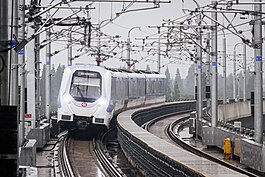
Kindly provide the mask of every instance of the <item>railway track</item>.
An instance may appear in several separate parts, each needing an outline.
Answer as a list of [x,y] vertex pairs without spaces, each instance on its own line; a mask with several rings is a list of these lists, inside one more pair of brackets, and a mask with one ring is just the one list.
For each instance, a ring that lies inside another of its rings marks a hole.
[[99,133],[96,137],[90,140],[84,139],[74,139],[67,135],[66,134],[60,144],[59,153],[59,160],[60,176],[65,177],[76,177],[80,176],[84,177],[97,176],[108,176],[119,177],[126,176],[115,163],[111,162],[113,161],[108,154],[108,152],[104,144],[104,139],[107,133]]
[[67,147],[69,146],[70,140],[69,136],[65,135],[63,138],[62,142],[60,143],[59,154],[58,152],[59,157],[60,161],[59,159],[59,163],[61,174],[61,176],[66,177],[73,177],[75,176],[74,173],[72,166],[70,162],[68,154],[68,150]]
[[179,134],[182,129],[188,126],[188,121],[189,117],[188,114],[182,114],[175,116],[171,117],[167,117],[167,118],[162,120],[160,119],[156,121],[152,121],[148,122],[145,126],[147,130],[165,140],[171,143],[174,143],[183,148],[199,156],[215,162],[234,170],[240,173],[244,174],[248,176],[257,176],[256,174],[252,173],[234,165],[226,162],[221,159],[220,159],[198,149],[190,144],[186,143],[186,141],[182,140]]

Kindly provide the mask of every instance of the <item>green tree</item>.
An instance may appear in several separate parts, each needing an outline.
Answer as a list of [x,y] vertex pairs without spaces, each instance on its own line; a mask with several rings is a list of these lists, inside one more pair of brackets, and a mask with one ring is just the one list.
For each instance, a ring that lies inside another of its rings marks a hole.
[[149,71],[147,72],[151,71],[150,66],[148,64],[146,67],[146,71]]
[[189,69],[188,72],[186,79],[185,77],[184,88],[185,93],[187,96],[185,97],[190,98],[194,98],[195,82],[195,64],[192,64]]
[[178,78],[178,74],[180,73],[177,72],[175,77],[174,84],[174,88],[173,97],[174,101],[178,100],[180,97],[180,92]]
[[62,66],[60,65],[58,66],[56,72],[55,69],[54,64],[51,71],[52,75],[51,82],[51,111],[56,111],[57,109],[57,101],[60,87],[62,78],[63,72],[65,68],[65,67],[63,64]]
[[166,78],[166,101],[172,101],[172,95],[171,82],[170,75],[168,67],[167,68],[165,72]]
[[183,94],[184,96],[184,91],[183,80],[181,78],[179,69],[177,69],[175,79],[178,84],[178,86],[180,93],[180,98]]
[[40,113],[43,114],[45,113],[45,66],[47,65],[43,65],[42,72],[40,80],[40,92],[41,102],[40,109]]

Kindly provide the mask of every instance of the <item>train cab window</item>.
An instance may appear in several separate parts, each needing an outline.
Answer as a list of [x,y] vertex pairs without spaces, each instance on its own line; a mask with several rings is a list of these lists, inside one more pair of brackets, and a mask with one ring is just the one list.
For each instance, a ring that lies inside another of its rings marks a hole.
[[97,100],[101,95],[101,75],[97,72],[90,71],[84,70],[77,70],[73,75],[73,76],[70,89],[70,95],[75,99],[73,100],[84,102],[93,102]]

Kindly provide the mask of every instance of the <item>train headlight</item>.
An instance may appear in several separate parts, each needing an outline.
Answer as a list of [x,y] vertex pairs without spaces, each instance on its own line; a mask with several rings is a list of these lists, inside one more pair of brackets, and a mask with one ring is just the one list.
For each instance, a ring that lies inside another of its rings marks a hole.
[[63,97],[66,103],[69,104],[71,103],[71,99],[68,95],[64,94]]
[[98,102],[98,106],[100,107],[106,103],[107,102],[106,98],[100,98]]

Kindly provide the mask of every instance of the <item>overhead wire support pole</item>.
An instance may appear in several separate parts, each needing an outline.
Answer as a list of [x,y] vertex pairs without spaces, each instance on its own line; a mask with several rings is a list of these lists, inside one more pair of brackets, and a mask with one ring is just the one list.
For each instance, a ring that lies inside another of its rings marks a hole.
[[[243,100],[246,101],[246,44],[241,42],[236,44],[235,44],[233,52],[233,98],[236,99],[239,94],[239,89],[238,90],[238,93],[236,93],[236,85],[237,81],[236,74],[236,58],[237,54],[236,51],[236,47],[240,44],[242,45],[243,49],[243,75],[244,79],[243,84]],[[238,83],[238,88],[239,88],[239,82]]]
[[[17,53],[12,50],[9,51],[10,63],[11,61],[9,69],[10,69],[9,75],[10,73],[10,94],[9,92],[10,98],[10,105],[17,106],[18,104],[18,62],[18,58]],[[9,9],[13,9],[11,10],[13,11],[10,16],[11,22],[10,40],[10,44],[12,48],[16,42],[16,40],[18,33],[18,2],[16,1],[12,1],[12,3],[10,3],[10,5]]]
[[[196,34],[197,33],[196,39],[197,44],[197,54],[196,58],[198,78],[197,93],[197,110],[196,127],[196,139],[198,139],[199,132],[199,128],[202,126],[199,127],[199,119],[202,123],[202,111],[203,107],[202,102],[203,99],[202,94],[202,68],[203,70],[202,61],[202,44],[201,19],[201,15],[200,12],[197,16],[196,14],[197,20]],[[193,0],[197,6],[198,10],[200,7],[196,0]]]
[[[237,96],[236,91],[236,50],[235,49],[237,45],[234,46],[233,57],[233,98],[236,102],[236,94]],[[240,44],[239,42],[238,44]]]
[[157,58],[158,56],[157,60],[158,64],[157,62],[157,72],[160,73],[161,65],[161,36],[164,34],[160,34],[158,40],[158,49]]
[[1,50],[0,57],[1,64],[0,71],[0,95],[0,105],[8,105],[9,96],[8,92],[9,88],[8,77],[8,51],[5,51],[8,47],[8,4],[9,0],[1,0],[0,3],[0,31],[1,29],[0,38],[0,52]]
[[246,76],[247,78],[246,71],[246,48],[247,46],[244,42],[243,51],[244,54],[243,59],[243,78],[244,76],[243,83],[243,101],[247,101],[246,95],[247,93],[246,94],[247,90],[246,86],[247,84],[247,80]]
[[130,54],[131,50],[131,46],[130,42],[131,44],[130,38],[130,34],[133,29],[137,29],[141,30],[140,27],[133,27],[128,31],[127,44],[127,60],[128,70],[131,70],[131,66],[132,66],[131,62],[131,58]]
[[[218,118],[217,115],[217,102],[218,92],[217,87],[218,89],[217,82],[217,68],[218,64],[217,59],[217,23],[217,12],[213,12],[212,15],[212,26],[213,24],[212,31],[212,41],[211,62],[212,74],[211,99],[211,114],[212,118],[211,121],[212,127],[216,127]],[[213,4],[217,3],[217,1],[212,1]]]
[[227,70],[226,61],[226,38],[224,30],[223,33],[223,82],[224,86],[223,84],[224,89],[223,90],[223,104],[226,104],[227,101],[225,100],[227,99],[226,92],[226,86],[227,84],[226,79],[227,75],[226,70]]
[[[49,123],[50,121],[50,116],[51,92],[51,43],[48,43],[46,46],[46,57],[45,74],[45,116]],[[50,29],[46,31],[46,39],[49,40],[50,40],[51,35],[51,31]],[[49,15],[48,13],[47,17],[47,19]]]
[[[211,51],[210,42],[211,36],[210,32],[207,32],[207,41],[206,52],[207,50],[206,54],[207,52],[206,57],[207,61],[206,64],[207,62],[206,76],[207,78],[206,85],[210,87],[211,83],[211,61],[210,63],[211,55]],[[207,107],[210,107],[211,105],[211,103],[209,98],[207,98]]]
[[103,23],[107,21],[112,22],[112,19],[106,19],[102,21],[98,24],[98,33],[97,31],[98,43],[97,56],[96,60],[98,67],[102,61],[103,63],[103,60],[101,60],[101,28],[105,27],[104,26]]
[[[39,49],[40,43],[40,35],[38,34],[35,38],[35,44],[34,48],[35,56],[35,66],[36,72],[35,70],[36,76],[36,123],[35,121],[37,128],[40,124],[40,109],[41,105],[40,98],[40,47]],[[39,27],[38,23],[37,25],[36,23],[36,29],[40,28]]]
[[72,33],[71,28],[70,26],[68,37],[68,42],[67,46],[68,50],[68,66],[72,66],[72,59],[73,61],[72,52]]
[[[19,144],[20,148],[24,143],[25,139],[25,120],[24,116],[25,112],[25,55],[24,48],[22,48],[18,53],[18,71],[19,75],[18,79],[20,100],[19,101],[19,117],[20,121],[19,126],[19,134],[18,132],[19,140]],[[18,26],[22,26],[19,28],[18,29],[18,34],[17,38],[19,42],[25,39],[25,0],[20,0],[19,3],[19,7],[18,16],[20,17],[18,20]]]
[[[258,5],[254,5],[254,11],[258,12],[254,15],[254,23],[253,30],[254,34],[253,39],[254,54],[255,64],[255,78],[254,85],[255,83],[254,92],[254,127],[255,133],[254,138],[256,143],[263,144],[263,94],[263,90],[262,85],[263,87],[262,66],[263,62],[262,61],[262,17],[260,13],[257,13],[262,11],[262,7],[261,4],[256,4]],[[253,2],[261,2],[261,0],[256,0]]]

